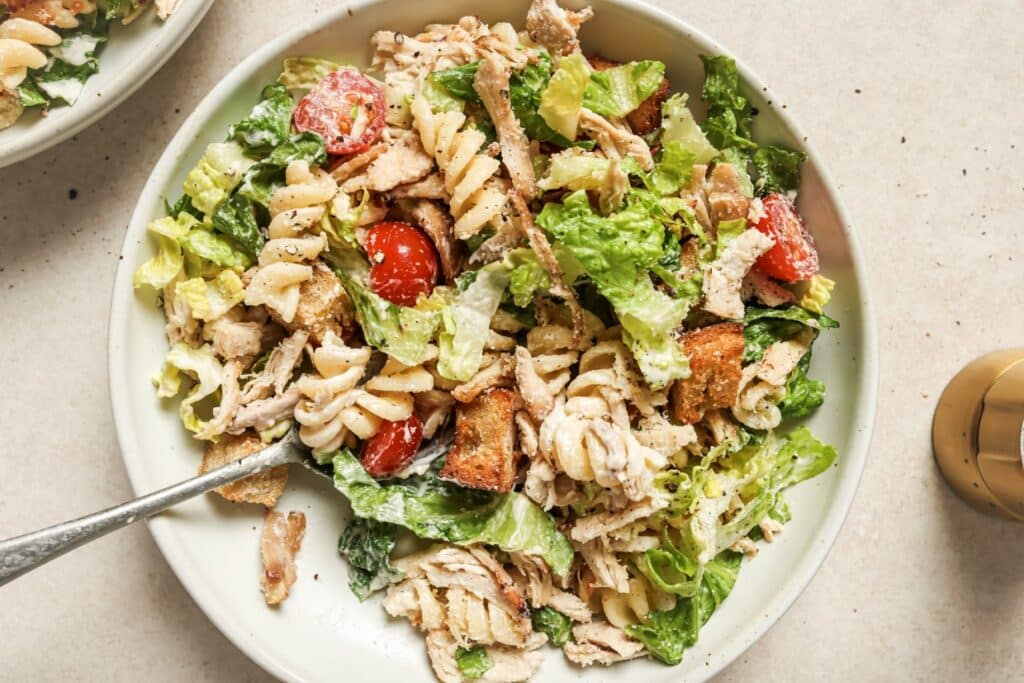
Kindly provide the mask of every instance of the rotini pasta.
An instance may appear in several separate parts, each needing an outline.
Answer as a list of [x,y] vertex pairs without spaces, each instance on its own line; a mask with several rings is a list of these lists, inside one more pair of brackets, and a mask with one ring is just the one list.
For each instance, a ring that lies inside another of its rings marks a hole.
[[352,445],[354,438],[367,439],[376,434],[383,421],[395,422],[408,419],[413,413],[414,403],[413,394],[430,391],[433,387],[433,377],[423,367],[408,367],[390,358],[380,372],[363,386],[357,386],[366,369],[371,353],[369,347],[354,348],[346,346],[333,332],[328,332],[322,345],[311,353],[311,358],[318,375],[305,375],[296,382],[305,399],[295,408],[295,416],[300,425],[300,439],[318,453],[335,450],[343,444]]
[[413,119],[425,151],[434,157],[445,178],[445,186],[451,197],[449,208],[455,220],[454,233],[457,238],[464,239],[476,234],[486,225],[500,215],[506,204],[505,193],[492,179],[500,168],[500,161],[478,152],[485,140],[484,134],[476,129],[460,130],[467,119],[461,112],[445,112],[434,114],[424,97],[416,97],[411,104]]
[[272,218],[268,230],[269,238],[273,239],[297,236],[309,231],[319,231],[318,225],[328,211],[327,204],[339,193],[336,181],[325,170],[315,167],[311,168],[306,161],[292,161],[286,169],[285,178],[287,184],[275,190],[270,202],[269,209]]
[[0,23],[0,86],[9,90],[17,88],[26,78],[29,69],[39,69],[45,67],[48,61],[46,54],[35,46],[55,46],[60,44],[61,38],[57,33],[38,22],[23,18],[12,18]]

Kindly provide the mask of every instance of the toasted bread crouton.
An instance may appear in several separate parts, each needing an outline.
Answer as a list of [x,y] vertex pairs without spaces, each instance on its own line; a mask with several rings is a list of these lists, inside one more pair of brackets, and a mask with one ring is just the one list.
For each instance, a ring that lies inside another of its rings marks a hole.
[[327,266],[317,262],[313,267],[313,275],[311,279],[301,283],[299,303],[293,319],[289,322],[284,321],[272,307],[267,308],[275,321],[291,333],[301,329],[309,332],[312,341],[316,344],[321,344],[327,332],[332,331],[340,337],[344,337],[343,329],[351,329],[353,322],[352,304],[339,279]]
[[[228,501],[261,504],[268,507],[273,507],[283,492],[287,480],[288,470],[286,464],[222,486],[215,490]],[[207,444],[199,471],[201,475],[259,451],[267,446],[256,434],[246,432],[239,435],[222,435],[217,443],[211,442]]]
[[501,492],[511,491],[515,479],[518,454],[514,448],[514,417],[516,397],[512,390],[496,388],[480,395],[471,402],[456,405],[456,436],[455,443],[440,474],[442,478],[450,479],[470,488]]
[[[661,124],[662,113],[661,108],[662,103],[668,98],[670,85],[668,79],[664,78],[657,91],[641,103],[639,107],[626,116],[626,120],[633,132],[639,135],[646,135],[657,129]],[[621,65],[620,63],[597,56],[593,56],[587,59],[595,70],[601,71]]]
[[736,400],[741,374],[742,357],[744,348],[743,327],[741,323],[721,323],[695,330],[684,335],[682,342],[684,352],[689,358],[691,377],[675,382],[671,393],[673,413],[678,421],[687,424],[697,423],[708,409],[731,407]]

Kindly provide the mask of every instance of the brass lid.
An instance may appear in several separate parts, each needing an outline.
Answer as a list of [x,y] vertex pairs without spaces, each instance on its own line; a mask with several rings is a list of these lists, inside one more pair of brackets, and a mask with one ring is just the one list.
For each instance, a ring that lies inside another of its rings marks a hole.
[[958,495],[978,510],[987,514],[1024,521],[1024,348],[992,352],[973,361],[962,369],[948,384],[938,402],[933,421],[932,433],[934,454],[945,479]]

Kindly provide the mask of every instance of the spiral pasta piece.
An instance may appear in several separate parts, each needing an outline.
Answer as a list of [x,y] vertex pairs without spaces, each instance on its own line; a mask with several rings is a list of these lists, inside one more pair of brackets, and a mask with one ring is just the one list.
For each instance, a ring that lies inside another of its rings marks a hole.
[[295,417],[300,425],[299,438],[317,453],[335,450],[343,444],[352,446],[355,438],[366,439],[376,435],[384,421],[392,422],[406,420],[414,413],[413,393],[430,391],[433,387],[433,378],[424,368],[405,366],[390,358],[379,374],[363,385],[358,387],[372,353],[370,347],[350,348],[333,332],[327,332],[322,345],[310,354],[317,375],[303,375],[296,383],[304,399],[295,407]]
[[29,69],[39,69],[45,67],[48,61],[46,54],[36,46],[55,46],[61,43],[60,35],[37,21],[16,17],[0,23],[0,87],[13,91],[25,80]]
[[465,239],[477,233],[486,225],[500,215],[506,203],[505,193],[496,181],[492,181],[499,169],[500,161],[479,152],[485,141],[485,136],[481,131],[473,129],[460,130],[466,121],[466,116],[460,112],[443,112],[434,114],[425,98],[416,96],[411,105],[414,122],[424,150],[435,159],[444,176],[446,188],[451,198],[449,206],[451,214],[455,218],[454,233],[457,238]]
[[329,203],[338,193],[337,183],[329,173],[318,167],[310,167],[308,163],[300,160],[291,162],[286,169],[285,178],[287,184],[276,189],[271,198],[269,209],[272,219],[268,228],[269,237],[273,240],[278,238],[295,237],[307,232],[319,232],[319,224],[327,212]]

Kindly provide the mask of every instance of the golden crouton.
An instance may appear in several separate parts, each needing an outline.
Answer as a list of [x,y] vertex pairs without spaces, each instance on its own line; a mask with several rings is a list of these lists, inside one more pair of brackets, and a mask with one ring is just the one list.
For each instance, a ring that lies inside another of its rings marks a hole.
[[743,327],[741,323],[720,323],[689,332],[682,339],[683,350],[689,359],[691,374],[689,378],[677,381],[672,388],[671,394],[673,413],[676,419],[685,424],[697,423],[708,409],[732,407],[736,399],[742,367],[742,357],[744,348]]
[[[282,465],[215,489],[221,496],[230,501],[261,504],[267,507],[273,507],[283,492],[287,480],[288,470],[287,465]],[[211,442],[207,444],[199,471],[200,475],[261,451],[266,446],[256,434],[246,432],[239,435],[222,435],[217,443]]]
[[308,331],[314,344],[320,344],[328,331],[332,331],[340,337],[344,337],[343,329],[352,327],[353,314],[351,302],[339,279],[330,268],[319,262],[313,266],[313,275],[311,279],[301,283],[299,303],[295,314],[291,322],[284,322],[273,308],[268,307],[268,311],[274,320],[290,333],[300,329]]
[[456,405],[456,437],[453,449],[449,452],[446,463],[440,474],[444,478],[453,480],[467,487],[499,492],[511,491],[515,479],[518,454],[514,448],[514,417],[516,398],[513,390],[496,388],[483,393],[470,402]]
[[[664,78],[657,91],[641,103],[639,107],[626,116],[626,120],[633,132],[639,135],[646,135],[660,127],[662,118],[661,105],[667,99],[670,85],[668,79]],[[598,56],[592,56],[588,61],[595,70],[600,71],[612,68],[621,64]]]

